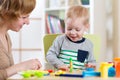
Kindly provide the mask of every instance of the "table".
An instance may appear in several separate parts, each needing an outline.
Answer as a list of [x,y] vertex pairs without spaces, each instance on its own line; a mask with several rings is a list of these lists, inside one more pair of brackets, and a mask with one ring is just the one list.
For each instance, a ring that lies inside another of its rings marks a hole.
[[7,79],[8,80],[120,80],[120,78],[112,77],[106,78],[106,79],[99,77],[89,77],[79,78],[71,77],[67,77],[53,76],[44,76],[41,78],[33,78],[23,79],[22,76],[21,76],[17,74],[15,75],[14,75]]

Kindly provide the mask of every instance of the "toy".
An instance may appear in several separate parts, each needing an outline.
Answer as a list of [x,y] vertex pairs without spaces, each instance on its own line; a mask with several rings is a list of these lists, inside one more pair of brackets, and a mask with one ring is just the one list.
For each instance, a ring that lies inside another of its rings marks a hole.
[[55,71],[55,76],[59,76],[68,77],[83,77],[83,75],[74,73],[72,72],[73,73],[68,73],[64,71],[60,70],[56,72]]
[[116,77],[120,77],[120,58],[119,57],[114,59],[115,63],[116,76]]
[[49,73],[48,71],[35,70],[28,70],[26,71],[22,71],[21,74],[24,78],[36,77],[39,78],[50,74]]
[[114,77],[116,74],[115,68],[114,67],[110,67],[108,70],[108,76],[110,77]]
[[25,78],[30,78],[31,76],[32,75],[28,72],[23,72],[21,75]]
[[52,73],[54,71],[50,69],[46,71],[50,72],[48,73]]
[[103,78],[107,78],[108,76],[108,63],[106,62],[102,62],[101,65],[101,69],[100,70],[102,79]]
[[100,76],[100,72],[90,71],[83,71],[82,75],[84,76],[82,77],[89,77],[96,76]]
[[65,74],[65,71],[59,70],[55,72],[55,75]]
[[94,71],[96,69],[92,68],[87,68],[84,70],[89,71]]
[[62,70],[58,70],[58,71],[50,73],[51,76],[59,76],[61,74],[65,74],[66,72]]
[[73,70],[73,64],[71,56],[69,60],[70,60],[70,72],[74,71]]
[[83,75],[79,74],[61,74],[58,76],[70,77],[83,77]]
[[44,74],[44,73],[40,71],[36,71],[34,72],[34,76],[35,76],[39,78],[45,75]]

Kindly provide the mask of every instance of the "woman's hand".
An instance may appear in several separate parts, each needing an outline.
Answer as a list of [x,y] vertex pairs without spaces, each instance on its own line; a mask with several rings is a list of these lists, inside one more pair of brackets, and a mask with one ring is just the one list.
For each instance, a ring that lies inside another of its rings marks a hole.
[[22,62],[18,64],[18,68],[19,66],[22,71],[25,70],[37,70],[41,68],[41,64],[39,60],[37,59],[30,59],[32,60],[27,60],[29,61]]
[[32,60],[25,61],[14,65],[6,69],[6,70],[8,77],[12,75],[17,73],[18,72],[26,70],[37,70],[41,68],[41,64],[39,60],[37,59],[30,59]]

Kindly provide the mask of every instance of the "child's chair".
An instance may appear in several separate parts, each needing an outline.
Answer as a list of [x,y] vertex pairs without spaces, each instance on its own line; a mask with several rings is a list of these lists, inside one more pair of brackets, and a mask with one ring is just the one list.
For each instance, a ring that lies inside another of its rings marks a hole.
[[45,56],[49,48],[52,44],[52,43],[57,36],[61,34],[46,34],[43,39],[44,49]]
[[[44,54],[46,58],[46,54],[49,48],[52,44],[55,38],[59,35],[61,34],[46,34],[43,39],[44,50]],[[45,69],[51,69],[55,71],[56,69],[48,63],[45,63]]]
[[[97,62],[99,57],[100,51],[100,47],[101,45],[100,44],[101,40],[100,42],[100,37],[98,35],[90,34],[85,34],[84,37],[85,37],[92,41],[92,42],[94,46],[94,55]],[[46,54],[49,48],[52,44],[52,43],[57,36],[61,34],[46,34],[43,39],[44,49],[45,57],[46,55]]]

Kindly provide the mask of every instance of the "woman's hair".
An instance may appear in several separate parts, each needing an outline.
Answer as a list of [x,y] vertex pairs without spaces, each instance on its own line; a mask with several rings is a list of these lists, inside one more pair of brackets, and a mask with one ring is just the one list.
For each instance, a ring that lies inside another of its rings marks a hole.
[[82,6],[78,5],[76,6],[72,6],[68,9],[66,17],[67,19],[70,18],[84,18],[86,24],[87,23],[89,22],[89,10],[86,8]]
[[36,0],[0,0],[0,20],[5,21],[13,20],[12,21],[16,20],[21,16],[19,15],[23,15],[31,13],[34,8],[35,8]]

